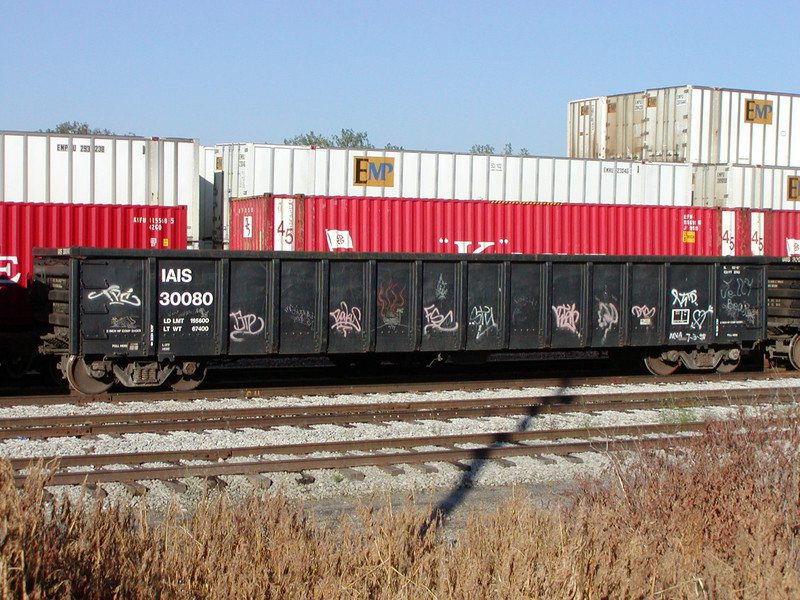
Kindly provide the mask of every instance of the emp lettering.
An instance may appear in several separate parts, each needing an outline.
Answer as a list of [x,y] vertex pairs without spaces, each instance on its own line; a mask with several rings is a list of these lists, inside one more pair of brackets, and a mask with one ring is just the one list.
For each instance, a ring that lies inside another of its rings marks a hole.
[[788,176],[787,187],[787,200],[794,202],[800,200],[800,177],[796,176]]
[[394,158],[366,157],[354,157],[354,185],[363,186],[393,187],[394,171]]
[[748,99],[749,100],[745,100],[745,122],[749,123],[764,124],[772,124],[773,112],[773,101]]

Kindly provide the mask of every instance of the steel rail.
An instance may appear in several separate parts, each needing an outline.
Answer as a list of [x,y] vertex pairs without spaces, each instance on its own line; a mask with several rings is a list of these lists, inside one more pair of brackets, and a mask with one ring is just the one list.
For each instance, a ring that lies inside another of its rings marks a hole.
[[662,380],[651,375],[611,376],[587,376],[511,379],[503,378],[474,381],[449,381],[402,383],[395,382],[387,383],[307,385],[271,387],[267,386],[231,389],[203,389],[181,392],[158,389],[151,389],[129,392],[115,392],[98,395],[62,394],[0,396],[0,408],[20,406],[43,406],[61,404],[75,404],[149,402],[164,400],[190,401],[197,400],[245,399],[261,397],[290,397],[349,394],[479,390],[501,387],[513,389],[597,385],[637,384],[646,383],[689,383],[791,378],[800,376],[798,371],[735,372],[722,377],[716,373],[685,373]]
[[[623,449],[667,447],[687,440],[686,436],[675,435],[695,433],[706,428],[706,423],[619,426],[603,428],[568,429],[524,432],[506,432],[351,441],[276,446],[83,456],[79,457],[14,459],[11,466],[18,471],[39,463],[58,464],[57,470],[89,465],[130,464],[183,460],[210,460],[261,455],[304,455],[323,452],[339,453],[332,457],[287,458],[233,462],[119,469],[64,472],[56,470],[48,481],[48,485],[76,485],[86,483],[132,482],[146,480],[167,480],[184,477],[297,472],[315,469],[342,469],[363,466],[381,466],[435,462],[451,462],[469,459],[488,459],[520,456],[563,455],[589,451],[611,451]],[[540,440],[600,438],[593,441],[549,443],[530,445],[525,442]],[[388,449],[408,450],[403,452],[356,455],[348,453]],[[26,476],[20,472],[14,475],[16,485],[22,485]],[[454,447],[462,444],[479,444],[478,448],[467,449]],[[644,438],[640,435],[669,434],[666,438]],[[635,439],[610,439],[610,437],[636,436]],[[427,446],[440,447],[435,450],[415,450]],[[97,462],[81,462],[90,459]]]
[[212,429],[270,428],[281,426],[306,426],[324,424],[338,425],[369,422],[429,420],[548,414],[571,412],[588,412],[637,410],[716,404],[745,404],[794,400],[793,390],[784,388],[739,388],[739,389],[705,390],[653,391],[629,393],[533,396],[411,402],[407,401],[375,404],[364,403],[299,407],[295,406],[181,411],[165,411],[142,413],[116,413],[15,418],[0,420],[0,439],[57,437],[146,432],[193,431]]

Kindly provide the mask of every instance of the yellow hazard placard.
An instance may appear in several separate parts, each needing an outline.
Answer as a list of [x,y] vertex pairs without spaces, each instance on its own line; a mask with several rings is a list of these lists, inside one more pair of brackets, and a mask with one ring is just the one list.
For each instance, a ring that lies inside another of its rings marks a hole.
[[694,231],[684,231],[683,234],[683,243],[696,243],[696,232]]

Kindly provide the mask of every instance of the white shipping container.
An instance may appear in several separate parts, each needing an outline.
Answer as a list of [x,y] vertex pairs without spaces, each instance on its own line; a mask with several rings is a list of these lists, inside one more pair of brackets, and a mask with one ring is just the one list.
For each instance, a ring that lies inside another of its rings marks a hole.
[[199,142],[191,139],[106,136],[88,136],[42,133],[0,131],[0,202],[18,202],[173,206],[187,206],[188,234],[189,245],[198,245],[203,233],[210,228],[201,224],[206,211],[201,211],[199,193]]
[[593,158],[705,164],[737,164],[787,167],[800,166],[800,95],[723,89],[687,85],[626,94],[571,101],[568,106],[568,156],[578,158]]
[[[407,151],[336,149],[246,143],[216,145],[214,166],[222,170],[224,194],[222,215],[227,215],[229,198],[269,194],[420,198],[552,203],[587,203],[677,206],[691,206],[691,167],[686,165],[541,157],[497,156]],[[213,182],[215,174],[206,168],[202,178]],[[226,225],[223,239],[228,240]]]
[[794,169],[770,167],[757,167],[746,165],[694,165],[693,188],[694,205],[710,207],[785,210],[798,210],[800,201],[800,168]]

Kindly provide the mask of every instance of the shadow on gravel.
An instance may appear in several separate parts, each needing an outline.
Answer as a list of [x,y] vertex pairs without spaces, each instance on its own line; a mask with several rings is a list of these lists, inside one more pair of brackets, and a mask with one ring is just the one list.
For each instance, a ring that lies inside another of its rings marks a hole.
[[[465,470],[457,486],[441,501],[437,504],[421,526],[419,534],[422,538],[433,525],[439,526],[465,501],[479,473],[489,459],[489,449],[500,447],[508,443],[506,432],[501,432],[496,434],[493,442],[488,446],[474,450],[469,469]],[[518,424],[516,432],[524,432],[533,418],[539,416],[549,404],[557,402],[562,404],[575,402],[575,396],[564,393],[572,384],[570,378],[561,378],[559,392],[548,401],[541,404],[528,406],[525,416]]]

